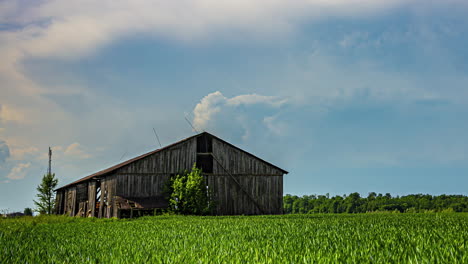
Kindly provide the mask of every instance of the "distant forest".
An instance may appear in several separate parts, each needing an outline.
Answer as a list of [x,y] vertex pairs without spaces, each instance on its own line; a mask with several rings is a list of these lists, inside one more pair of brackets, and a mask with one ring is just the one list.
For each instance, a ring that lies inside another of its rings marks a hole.
[[284,209],[284,213],[293,213],[297,214],[304,213],[360,213],[386,211],[397,212],[412,212],[416,213],[421,212],[468,212],[468,196],[458,195],[442,195],[436,196],[425,194],[414,194],[410,195],[393,197],[388,192],[384,195],[373,192],[369,193],[367,197],[361,197],[360,194],[355,192],[348,195],[330,197],[329,195],[305,195],[301,197],[288,194],[283,197]]

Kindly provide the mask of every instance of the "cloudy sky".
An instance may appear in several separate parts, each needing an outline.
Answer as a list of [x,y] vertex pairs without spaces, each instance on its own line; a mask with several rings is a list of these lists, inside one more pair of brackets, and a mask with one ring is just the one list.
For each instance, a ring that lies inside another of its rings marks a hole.
[[68,0],[0,0],[0,209],[19,210],[32,206],[36,188],[47,169],[47,150],[50,145],[53,150],[53,169],[61,185],[158,147],[152,128],[156,129],[164,146],[194,134],[185,117],[198,129],[210,132],[289,171],[285,179],[284,192],[294,194],[343,194],[357,191],[365,195],[370,191],[403,195],[411,193],[450,194],[468,194],[468,36],[468,2],[464,0],[291,0],[238,0],[234,1],[206,0],[159,1],[133,0],[72,1]]

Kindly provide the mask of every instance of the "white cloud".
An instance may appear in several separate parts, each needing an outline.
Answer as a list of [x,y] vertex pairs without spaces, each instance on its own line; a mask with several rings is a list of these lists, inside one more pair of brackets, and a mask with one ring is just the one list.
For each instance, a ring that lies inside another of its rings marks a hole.
[[13,145],[11,148],[11,159],[14,160],[23,160],[28,156],[37,156],[38,152],[39,154],[39,149],[35,147],[31,146],[27,147],[17,147]]
[[268,129],[274,134],[278,136],[284,135],[287,131],[287,125],[283,122],[279,120],[278,121],[278,116],[268,116],[263,119],[263,122]]
[[206,127],[207,123],[211,120],[213,116],[221,110],[221,105],[226,103],[227,98],[223,96],[221,92],[217,91],[209,94],[201,99],[200,103],[197,104],[194,109],[194,115],[193,124],[195,128],[202,129]]
[[[134,34],[155,35],[173,40],[192,41],[202,41],[222,35],[239,41],[256,39],[260,41],[281,40],[285,35],[295,31],[305,20],[317,20],[334,16],[362,16],[375,15],[385,10],[416,1],[390,0],[363,0],[301,0],[285,1],[275,0],[253,1],[244,0],[236,1],[219,1],[211,0],[155,1],[137,0],[133,1],[113,0],[96,1],[86,0],[77,2],[64,0],[49,0],[32,3],[16,0],[0,2],[0,21],[13,27],[0,32],[0,82],[2,86],[0,93],[0,118],[5,121],[20,123],[36,122],[34,129],[37,133],[45,133],[46,127],[55,127],[59,122],[63,128],[73,129],[76,119],[43,94],[59,93],[68,94],[86,94],[86,98],[98,98],[85,87],[62,86],[59,90],[52,87],[39,85],[27,75],[22,67],[22,62],[30,58],[43,57],[65,59],[76,59],[91,54],[114,40]],[[278,106],[283,105],[283,101],[266,96],[251,94],[225,99],[224,104],[233,106],[262,103]],[[200,111],[195,123],[203,127],[209,119],[219,111],[219,107],[212,96]],[[323,91],[329,95],[338,97],[353,88],[330,89],[320,87],[308,88],[305,94],[298,97],[310,98]],[[328,74],[332,75],[329,79],[335,81],[336,73],[332,68]],[[13,136],[27,141],[24,131],[22,135]],[[34,144],[33,139],[22,145]],[[300,74],[303,69],[295,69]],[[111,102],[106,107],[110,109]],[[314,76],[306,72],[307,76]]]
[[0,121],[5,122],[27,123],[27,120],[24,113],[20,112],[19,110],[12,107],[13,106],[6,105],[2,104],[4,105],[0,105]]
[[16,166],[12,168],[10,172],[7,176],[7,178],[13,180],[17,180],[25,178],[26,174],[26,170],[31,166],[31,163],[27,162],[29,163],[20,163]]
[[171,38],[187,40],[197,39],[219,32],[235,32],[236,36],[240,34],[262,38],[266,35],[280,35],[294,31],[303,19],[314,20],[334,16],[350,16],[373,15],[385,10],[414,1],[392,0],[327,0],[297,0],[291,1],[271,0],[255,1],[249,0],[227,1],[206,0],[162,1],[136,0],[132,1],[114,0],[93,1],[87,0],[76,2],[64,0],[52,0],[34,4],[26,4],[19,1],[8,1],[0,6],[0,13],[6,22],[19,26],[21,29],[9,34],[10,38],[22,55],[42,56],[75,57],[91,52],[117,38],[128,34],[141,33],[157,34]]
[[238,106],[238,105],[265,104],[270,105],[275,107],[279,107],[287,102],[287,98],[279,98],[275,96],[266,96],[254,94],[245,94],[247,95],[242,95],[236,96],[227,100],[227,105]]
[[82,159],[86,159],[91,157],[91,155],[85,152],[80,144],[75,142],[76,143],[73,143],[66,148],[64,152],[65,155]]
[[221,92],[217,91],[206,95],[195,107],[193,111],[194,115],[193,123],[196,129],[206,129],[208,124],[213,118],[216,114],[220,112],[223,108],[233,108],[237,107],[241,105],[251,105],[260,104],[267,105],[271,107],[279,107],[283,105],[287,102],[287,99],[274,96],[267,96],[252,94],[241,95],[230,98],[225,97]]

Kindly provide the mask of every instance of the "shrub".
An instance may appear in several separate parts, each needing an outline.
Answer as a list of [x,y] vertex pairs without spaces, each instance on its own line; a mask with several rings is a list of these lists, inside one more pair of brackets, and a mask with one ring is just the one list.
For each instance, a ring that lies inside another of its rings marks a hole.
[[203,177],[201,169],[197,168],[195,162],[190,173],[186,171],[182,174],[177,175],[170,180],[171,185],[170,206],[173,212],[183,214],[205,215],[211,211],[212,204],[211,197],[205,178]]

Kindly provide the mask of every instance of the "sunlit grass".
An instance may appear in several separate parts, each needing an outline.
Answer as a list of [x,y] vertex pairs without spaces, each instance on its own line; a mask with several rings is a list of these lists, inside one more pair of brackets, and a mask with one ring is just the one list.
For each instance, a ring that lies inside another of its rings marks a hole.
[[338,262],[347,263],[468,263],[467,243],[468,233],[468,214],[392,214],[318,215],[251,216],[216,217],[168,216],[146,217],[132,220],[100,219],[84,219],[58,216],[50,217],[32,217],[0,220],[0,263],[192,263],[334,263]]

